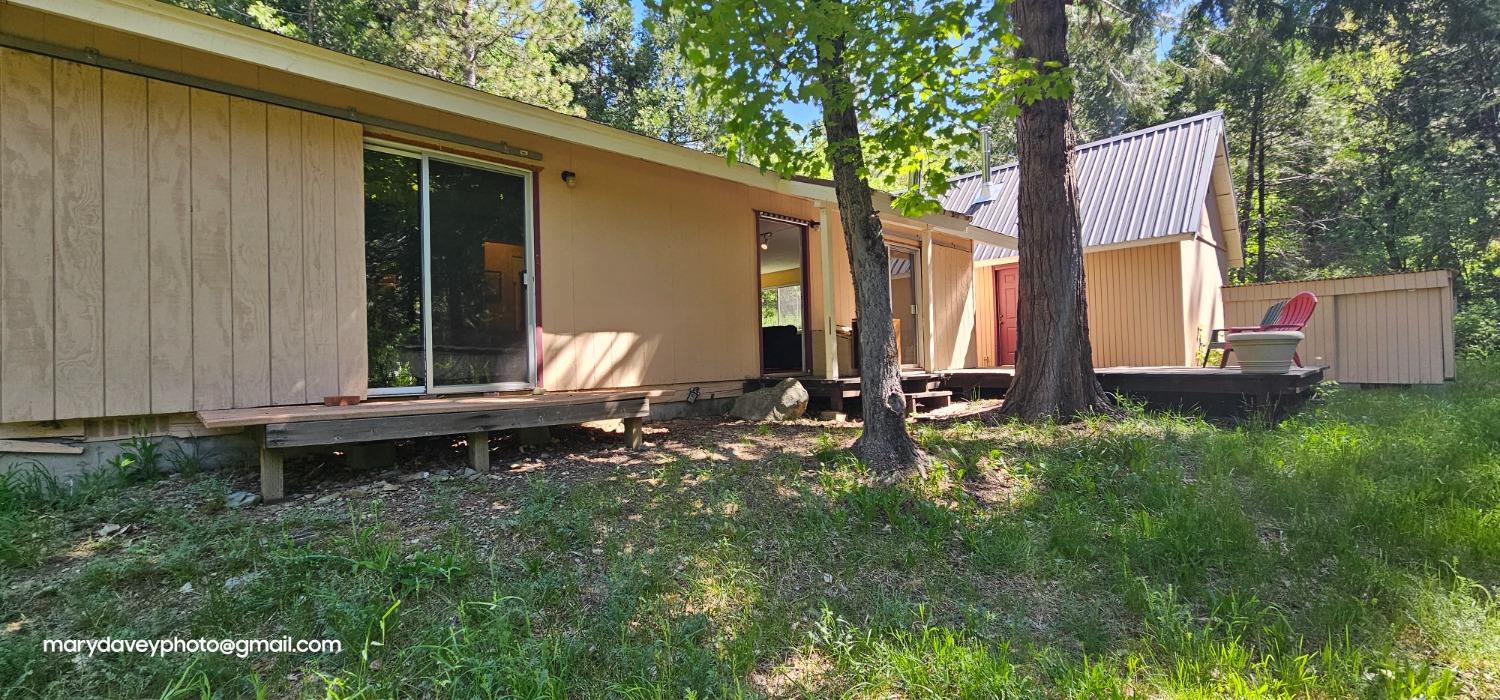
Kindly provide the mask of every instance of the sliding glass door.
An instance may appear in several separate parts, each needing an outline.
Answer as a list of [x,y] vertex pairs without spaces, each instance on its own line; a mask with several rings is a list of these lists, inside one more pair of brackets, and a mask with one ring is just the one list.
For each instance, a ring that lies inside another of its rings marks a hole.
[[527,389],[535,385],[535,358],[533,341],[533,294],[530,282],[531,240],[531,173],[502,166],[373,144],[366,149],[366,255],[371,395]]

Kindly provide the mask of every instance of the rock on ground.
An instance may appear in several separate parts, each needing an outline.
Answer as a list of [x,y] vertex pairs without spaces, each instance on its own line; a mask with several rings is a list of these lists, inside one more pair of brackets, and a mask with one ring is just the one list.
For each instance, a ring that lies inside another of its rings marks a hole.
[[804,415],[808,405],[809,395],[805,388],[795,379],[785,379],[774,386],[747,393],[737,398],[730,412],[734,416],[741,419],[757,421],[778,420],[796,420]]

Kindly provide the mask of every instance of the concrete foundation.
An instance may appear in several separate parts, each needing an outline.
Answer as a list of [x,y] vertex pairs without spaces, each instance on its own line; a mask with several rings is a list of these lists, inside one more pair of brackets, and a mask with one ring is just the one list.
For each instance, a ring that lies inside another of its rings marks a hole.
[[[208,470],[255,465],[258,460],[258,447],[250,433],[193,437],[160,436],[145,439],[158,444],[159,467],[165,474],[190,464],[199,469]],[[81,448],[83,454],[0,453],[0,471],[24,470],[39,466],[60,479],[64,479],[109,466],[130,448],[128,439],[90,441],[53,439],[46,442],[71,445]]]

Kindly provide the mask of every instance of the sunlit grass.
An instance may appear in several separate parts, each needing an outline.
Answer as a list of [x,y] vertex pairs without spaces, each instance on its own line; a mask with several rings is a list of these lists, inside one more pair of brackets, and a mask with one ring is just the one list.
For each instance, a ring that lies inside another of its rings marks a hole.
[[[1131,407],[1124,419],[1076,426],[959,425],[917,428],[918,439],[936,461],[925,476],[881,486],[843,448],[855,433],[847,429],[811,436],[781,428],[741,428],[732,443],[658,454],[647,467],[611,467],[570,482],[541,469],[524,479],[436,484],[416,512],[362,500],[335,514],[290,510],[268,525],[222,507],[223,482],[202,475],[176,485],[71,491],[33,476],[0,482],[0,611],[0,696],[327,697],[1038,697],[1492,697],[1500,693],[1500,607],[1491,596],[1500,579],[1500,366],[1475,364],[1453,386],[1413,390],[1343,390],[1278,425],[1225,426]],[[40,652],[41,638],[110,636],[338,637],[345,653],[313,656],[75,659]],[[101,522],[131,523],[131,537],[96,537]],[[777,449],[754,461],[733,456],[766,443]],[[154,496],[165,487],[189,494],[165,503]]]

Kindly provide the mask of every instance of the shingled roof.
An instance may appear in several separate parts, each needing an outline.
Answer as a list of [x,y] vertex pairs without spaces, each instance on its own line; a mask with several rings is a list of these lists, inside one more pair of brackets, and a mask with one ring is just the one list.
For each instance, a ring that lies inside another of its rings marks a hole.
[[[1086,248],[1198,232],[1202,221],[1201,211],[1210,186],[1215,157],[1224,138],[1223,112],[1214,111],[1079,146],[1077,150],[1077,173],[1084,244]],[[954,178],[953,186],[941,200],[945,209],[968,215],[975,226],[1008,235],[1017,235],[1017,196],[1019,177],[1018,164],[1012,163],[991,169],[992,198],[981,202],[981,178],[978,172]],[[984,243],[974,244],[974,259],[981,260],[1014,257],[1017,253],[1013,250]]]

